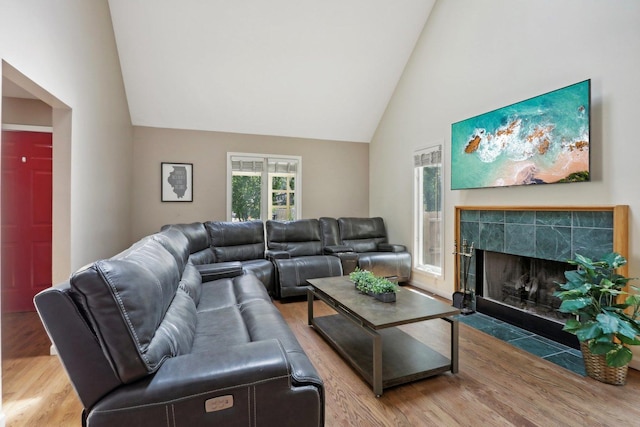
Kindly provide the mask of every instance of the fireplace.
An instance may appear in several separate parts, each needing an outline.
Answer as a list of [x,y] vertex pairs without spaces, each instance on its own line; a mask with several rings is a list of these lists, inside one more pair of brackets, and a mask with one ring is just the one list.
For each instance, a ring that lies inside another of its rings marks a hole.
[[[573,267],[566,261],[573,258],[576,253],[592,258],[614,251],[628,257],[628,205],[611,206],[574,207],[455,207],[455,236],[458,242],[466,241],[474,244],[475,249],[468,276],[468,288],[476,291],[476,310],[496,318],[566,345],[577,348],[578,342],[575,336],[562,331],[567,317],[558,312],[560,301],[554,298],[555,282],[564,283],[564,271]],[[460,258],[455,256],[456,290],[461,289]],[[618,272],[626,276],[627,271],[625,266]]]
[[564,271],[575,268],[568,263],[482,250],[477,250],[475,256],[482,261],[476,261],[476,276],[475,287],[477,311],[574,348],[580,348],[574,335],[562,331],[565,321],[571,316],[558,311],[561,301],[552,295],[558,288],[557,283],[564,283]]

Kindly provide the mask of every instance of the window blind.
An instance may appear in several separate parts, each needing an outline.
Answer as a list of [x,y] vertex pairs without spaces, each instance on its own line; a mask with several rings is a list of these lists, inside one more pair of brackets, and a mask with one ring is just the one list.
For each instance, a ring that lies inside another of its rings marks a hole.
[[437,145],[439,146],[429,147],[429,148],[417,151],[414,155],[414,166],[415,168],[432,165],[440,165],[442,162],[442,145]]
[[232,171],[237,172],[262,172],[264,169],[264,159],[253,159],[247,158],[231,157],[231,163]]

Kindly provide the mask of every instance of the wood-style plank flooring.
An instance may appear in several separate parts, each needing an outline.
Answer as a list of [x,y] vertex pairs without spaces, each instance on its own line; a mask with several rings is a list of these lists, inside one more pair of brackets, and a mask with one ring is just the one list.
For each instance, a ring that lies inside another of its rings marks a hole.
[[[286,303],[275,302],[324,380],[326,392],[326,426],[631,426],[640,425],[640,372],[630,369],[627,385],[620,387],[603,384],[589,378],[584,378],[465,325],[460,324],[460,372],[455,375],[450,373],[385,390],[382,397],[376,398],[370,388],[307,323],[307,309],[306,300]],[[4,314],[2,321],[2,341],[3,409],[8,427],[33,426],[80,426],[81,406],[57,358],[49,355],[49,342],[35,313]],[[446,355],[449,350],[449,324],[440,319],[401,327],[407,332]],[[315,315],[328,314],[332,311],[319,301],[315,301]]]
[[80,416],[82,407],[58,358],[50,355],[50,342],[41,323],[39,318],[35,312],[3,314],[2,320],[2,409],[6,418],[6,427],[67,426],[81,426]]

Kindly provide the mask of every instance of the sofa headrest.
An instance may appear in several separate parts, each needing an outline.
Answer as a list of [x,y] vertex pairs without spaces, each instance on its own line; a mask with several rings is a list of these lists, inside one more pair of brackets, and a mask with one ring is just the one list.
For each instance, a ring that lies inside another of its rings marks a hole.
[[341,245],[338,222],[335,218],[327,217],[321,217],[319,219],[321,235],[322,239],[323,247],[330,246],[336,246]]
[[188,239],[183,233],[176,228],[170,227],[160,232],[152,235],[151,234],[150,238],[159,242],[174,258],[178,267],[181,276],[184,271],[185,265],[187,264],[190,254],[189,250],[190,246]]
[[203,223],[197,222],[187,224],[171,224],[163,226],[162,230],[173,228],[177,229],[185,235],[189,242],[190,253],[192,254],[209,248],[209,236]]
[[190,350],[195,333],[196,311],[194,300],[185,292],[178,288],[181,277],[175,257],[155,238],[145,238],[111,259],[98,261],[74,273],[70,279],[71,287],[81,302],[105,354],[123,383],[129,383],[156,371],[166,358],[186,353]]
[[386,229],[382,217],[364,218],[339,218],[338,221],[340,232],[340,237],[343,244],[351,247],[357,252],[372,252],[377,251],[377,244],[387,242]]
[[264,226],[262,221],[258,220],[254,221],[234,222],[213,221],[209,221],[205,223],[211,246],[215,255],[216,262],[237,261],[242,261],[256,259],[263,259],[265,250],[264,237]]
[[318,255],[322,254],[322,242],[319,221],[316,219],[302,219],[293,221],[280,221],[270,220],[266,222],[267,245],[270,250],[281,250],[288,251],[292,257],[303,256]]

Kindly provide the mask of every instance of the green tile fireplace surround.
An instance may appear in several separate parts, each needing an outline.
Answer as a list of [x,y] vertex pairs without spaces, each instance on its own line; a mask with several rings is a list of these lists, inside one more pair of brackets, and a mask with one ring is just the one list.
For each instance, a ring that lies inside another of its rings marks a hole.
[[[596,257],[608,252],[615,251],[628,258],[628,205],[623,205],[610,206],[523,207],[503,206],[456,206],[455,211],[455,236],[459,243],[466,239],[468,243],[473,242],[476,249],[549,260],[565,262],[577,253],[590,257]],[[475,256],[470,269],[469,280],[470,287],[475,286]],[[460,288],[458,280],[460,274],[456,274],[456,289]],[[455,259],[455,272],[459,267],[459,260]],[[626,266],[619,273],[627,275]]]
[[[593,258],[615,251],[628,258],[628,205],[610,206],[536,206],[532,207],[496,206],[456,206],[455,211],[455,232],[457,248],[465,241],[476,249],[469,268],[467,288],[475,291],[477,284],[483,288],[477,290],[476,297],[478,311],[573,347],[578,346],[575,337],[561,330],[563,325],[552,315],[553,305],[546,297],[549,288],[542,285],[533,287],[530,282],[510,281],[503,283],[500,294],[493,286],[494,295],[485,295],[483,268],[490,268],[484,261],[494,263],[495,256],[486,257],[490,252],[517,256],[524,260],[528,259],[554,261],[564,263],[578,253]],[[454,258],[455,290],[461,290],[460,257]],[[554,277],[556,269],[560,266],[560,275],[564,269],[560,264],[555,267],[548,263],[550,278]],[[628,265],[619,269],[619,274],[628,275]],[[498,270],[491,270],[493,278],[505,265],[499,264]],[[544,311],[542,317],[536,314],[539,308]],[[537,269],[542,264],[536,261]]]

